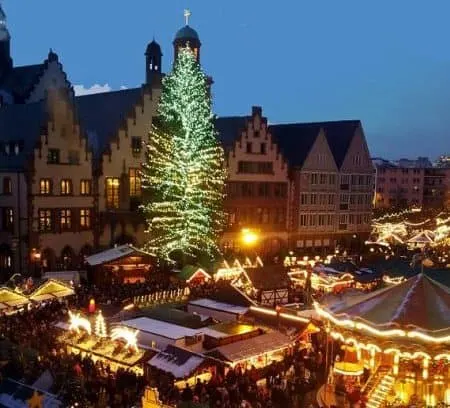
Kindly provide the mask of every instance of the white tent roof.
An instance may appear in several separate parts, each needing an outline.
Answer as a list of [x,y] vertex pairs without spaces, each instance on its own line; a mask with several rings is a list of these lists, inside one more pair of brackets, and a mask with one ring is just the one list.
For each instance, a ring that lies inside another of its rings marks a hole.
[[177,364],[176,358],[165,352],[161,352],[156,355],[148,361],[148,364],[161,370],[172,374],[175,378],[180,379],[187,378],[203,363],[204,359],[197,355],[193,355],[181,364]]
[[118,246],[101,252],[90,256],[86,258],[86,261],[89,265],[94,266],[113,261],[117,260],[137,252],[141,254],[150,255],[146,252],[134,247],[131,245],[126,244],[124,245]]
[[147,317],[141,317],[133,319],[127,320],[120,322],[121,325],[136,329],[140,331],[149,333],[161,336],[167,338],[177,340],[189,336],[194,336],[201,333],[202,329],[196,330],[161,321],[152,319]]
[[203,298],[199,299],[188,302],[191,305],[202,307],[218,311],[227,312],[227,313],[243,315],[248,311],[248,307],[239,306],[226,303],[219,302],[211,299]]

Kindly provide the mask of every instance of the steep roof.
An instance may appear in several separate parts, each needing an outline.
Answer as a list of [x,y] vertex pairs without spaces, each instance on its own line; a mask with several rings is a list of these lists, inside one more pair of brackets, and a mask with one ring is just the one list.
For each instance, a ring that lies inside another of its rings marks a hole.
[[241,131],[245,129],[247,121],[250,119],[246,116],[235,116],[233,117],[219,117],[215,119],[215,124],[219,139],[225,149],[229,149],[233,148],[235,142],[241,134]]
[[22,66],[12,68],[0,84],[0,88],[5,90],[11,94],[20,101],[23,101],[28,95],[44,70],[46,66],[46,63]]
[[[0,110],[0,144],[3,144],[0,153],[0,168],[14,170],[23,168],[29,156],[33,151],[39,139],[41,127],[45,124],[46,112],[46,106],[44,101],[28,104],[16,104],[3,106]],[[12,150],[8,156],[5,152],[4,143],[18,142],[22,151],[16,155]]]
[[379,290],[361,298],[355,303],[348,305],[337,305],[333,310],[333,314],[339,318],[349,318],[386,329],[397,328],[409,329],[414,328],[424,331],[431,332],[439,331],[440,336],[450,333],[450,289],[424,274],[419,274],[398,285]]
[[283,156],[289,163],[292,167],[301,167],[306,159],[320,131],[320,124],[307,124],[298,123],[294,124],[289,124],[273,125],[268,128],[274,139],[274,141],[278,146]]
[[[323,129],[332,154],[338,167],[341,167],[356,130],[361,124],[359,120],[345,120],[341,121],[281,124],[269,125],[269,132],[273,135],[274,140],[284,157],[292,167],[302,167],[321,129]],[[250,118],[249,116],[233,116],[231,117],[223,117],[217,118],[215,122],[217,130],[219,134],[219,138],[224,148],[229,149],[233,147],[235,142],[240,136],[242,130],[245,129],[246,123]]]
[[123,122],[132,111],[134,106],[140,101],[142,94],[142,88],[132,88],[123,90],[87,95],[76,97],[75,101],[79,119],[82,130],[87,134],[89,145],[96,157],[100,157],[102,153],[106,151],[110,142],[117,132]]
[[325,134],[330,148],[336,163],[339,169],[341,167],[354,136],[357,129],[361,126],[361,122],[358,120],[345,120],[343,121],[322,122],[321,125],[325,131]]
[[288,288],[290,285],[290,281],[288,273],[286,268],[282,265],[265,265],[265,266],[254,268],[248,268],[244,270],[250,279],[253,285],[256,289],[267,290],[271,290]]

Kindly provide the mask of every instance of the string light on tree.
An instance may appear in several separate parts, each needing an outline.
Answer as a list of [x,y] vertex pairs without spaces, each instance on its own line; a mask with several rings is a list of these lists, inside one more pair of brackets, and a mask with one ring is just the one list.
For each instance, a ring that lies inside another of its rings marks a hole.
[[150,200],[142,207],[147,220],[149,238],[144,248],[164,259],[172,259],[206,255],[213,256],[218,253],[217,241],[225,218],[222,210],[225,178],[224,153],[218,142],[214,125],[209,89],[206,75],[202,72],[193,52],[187,47],[180,50],[172,72],[164,78],[158,116],[154,122],[147,147],[147,157],[142,170],[142,186],[149,191]]
[[107,333],[105,320],[103,316],[101,311],[99,311],[96,317],[95,322],[95,327],[94,331],[97,337],[103,338],[107,338]]

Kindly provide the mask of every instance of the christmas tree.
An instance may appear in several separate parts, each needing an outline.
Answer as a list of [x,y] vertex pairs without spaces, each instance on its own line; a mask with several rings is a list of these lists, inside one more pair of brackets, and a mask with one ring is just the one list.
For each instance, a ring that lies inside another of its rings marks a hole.
[[217,140],[207,77],[202,71],[192,51],[187,47],[180,50],[172,72],[164,78],[158,116],[154,122],[147,146],[147,158],[142,170],[142,185],[148,192],[149,201],[142,206],[148,223],[149,238],[146,244],[146,249],[164,259],[187,261],[186,257],[197,258],[206,254],[212,257],[218,252],[217,241],[223,222],[222,204],[224,196],[225,171],[223,150]]
[[94,331],[97,337],[103,338],[107,338],[107,334],[105,320],[103,316],[101,311],[99,311],[96,317],[95,322],[95,329]]

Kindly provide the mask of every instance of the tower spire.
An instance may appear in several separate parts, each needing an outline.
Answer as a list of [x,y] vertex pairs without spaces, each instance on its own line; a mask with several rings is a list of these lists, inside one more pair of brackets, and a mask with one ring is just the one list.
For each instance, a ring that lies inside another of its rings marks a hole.
[[2,4],[1,0],[0,1],[0,77],[2,77],[6,72],[12,68],[12,60],[10,54],[10,35],[6,23],[6,15],[2,8]]

